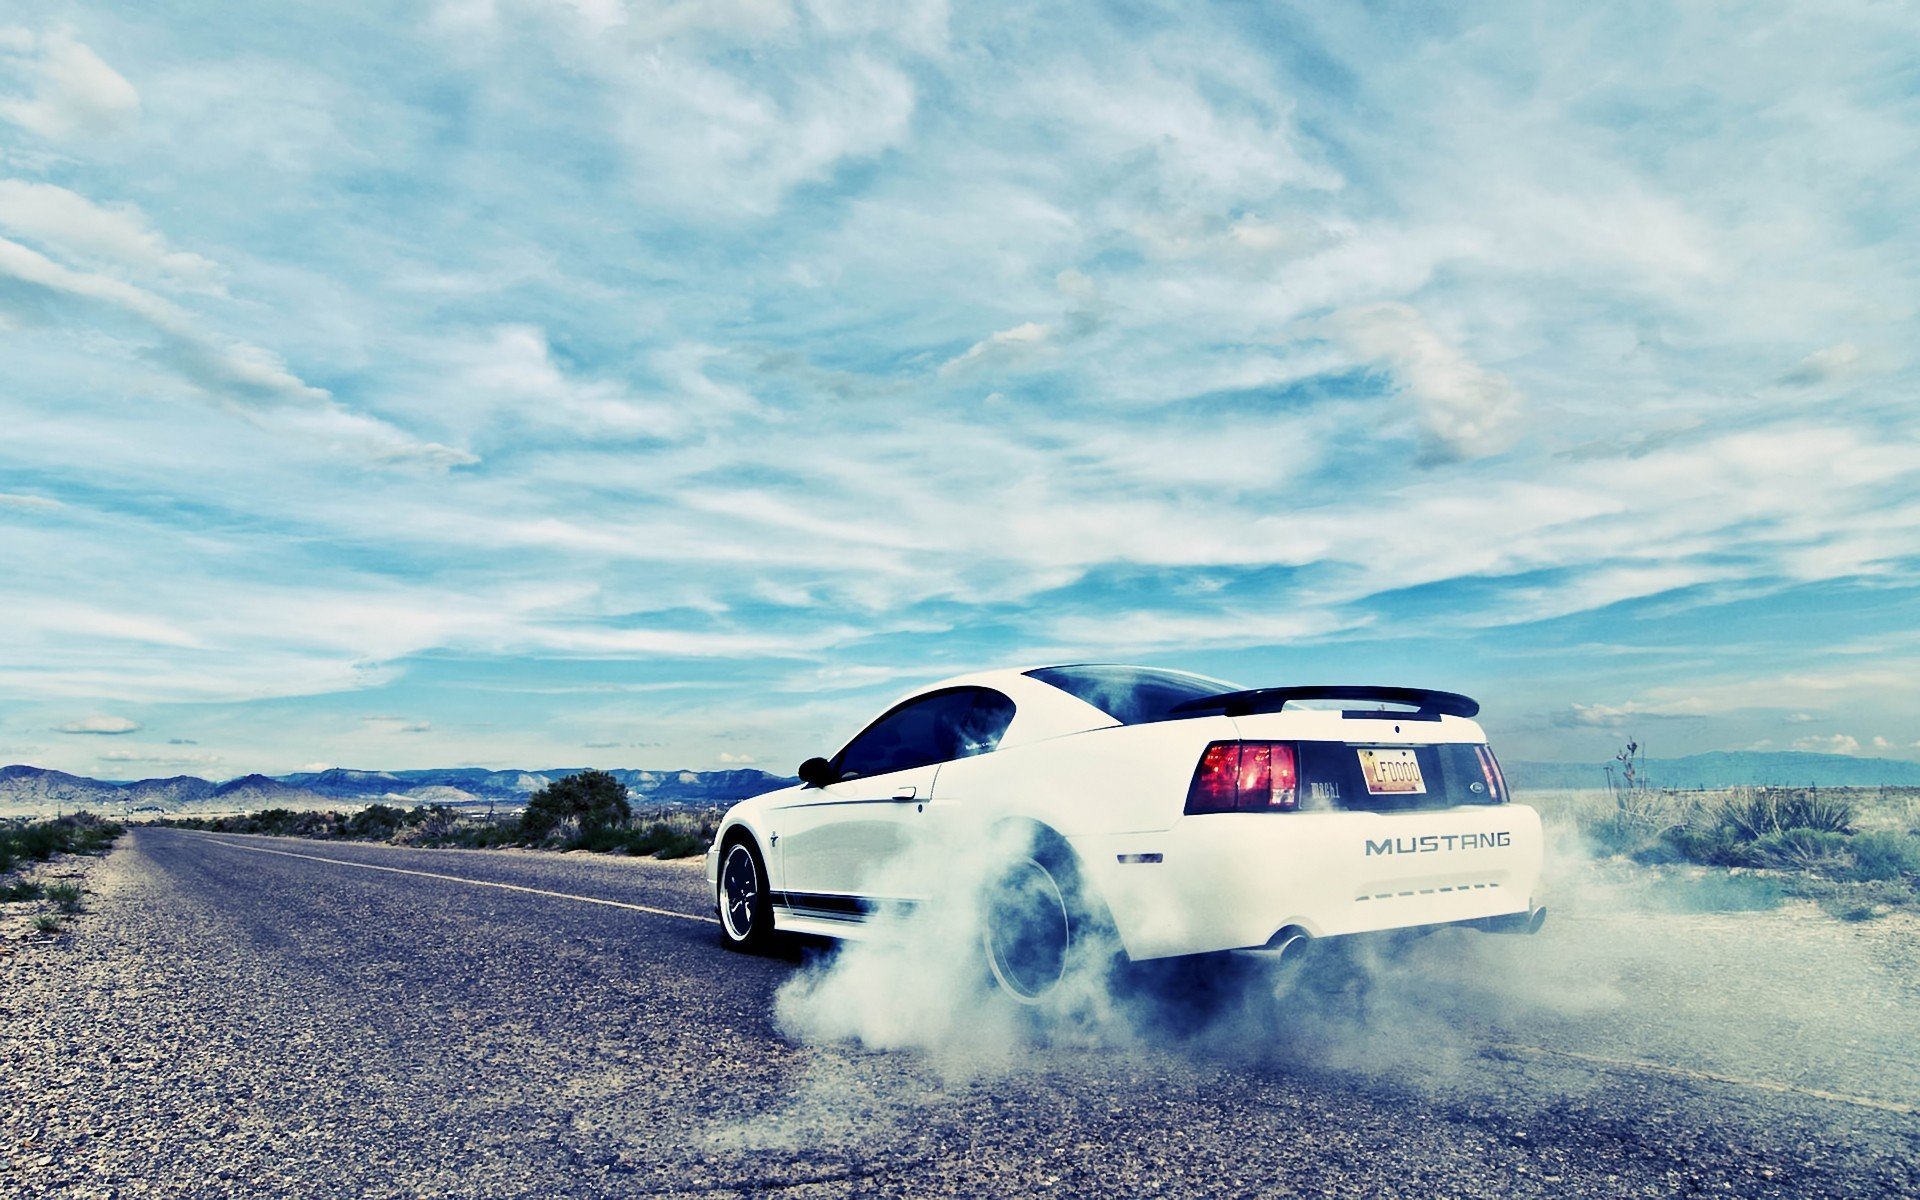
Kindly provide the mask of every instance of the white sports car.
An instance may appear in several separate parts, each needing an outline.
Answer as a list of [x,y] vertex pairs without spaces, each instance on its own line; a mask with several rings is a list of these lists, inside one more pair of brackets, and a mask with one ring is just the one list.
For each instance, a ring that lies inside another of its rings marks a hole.
[[[1448,924],[1527,933],[1540,928],[1541,823],[1533,809],[1514,804],[1467,696],[1395,687],[1292,687],[1245,690],[1219,680],[1175,671],[1127,666],[1073,665],[964,675],[911,694],[883,712],[832,757],[802,764],[799,784],[740,802],[727,812],[706,861],[726,943],[755,949],[779,930],[848,939],[869,935],[879,916],[936,899],[939,862],[963,858],[990,839],[997,847],[980,933],[985,959],[1002,988],[1025,1003],[1043,999],[1068,969],[1075,945],[1099,928],[1134,961],[1235,950],[1281,954],[1311,938]],[[1334,700],[1347,708],[1305,707]]]

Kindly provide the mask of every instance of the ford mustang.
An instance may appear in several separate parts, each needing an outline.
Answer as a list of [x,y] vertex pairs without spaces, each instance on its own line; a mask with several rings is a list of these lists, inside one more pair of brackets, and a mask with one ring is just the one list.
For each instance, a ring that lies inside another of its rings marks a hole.
[[850,940],[872,935],[887,914],[941,901],[938,866],[990,845],[994,862],[980,889],[979,949],[999,986],[1020,1003],[1040,1003],[1070,970],[1076,948],[1098,932],[1134,961],[1235,951],[1283,956],[1312,939],[1460,923],[1489,931],[1533,932],[1541,926],[1542,826],[1534,810],[1514,803],[1468,697],[1426,689],[1360,686],[1246,688],[1194,674],[1133,666],[1074,665],[970,674],[933,685],[892,704],[835,754],[802,763],[799,784],[740,802],[727,811],[705,863],[727,945],[754,950],[782,931]]

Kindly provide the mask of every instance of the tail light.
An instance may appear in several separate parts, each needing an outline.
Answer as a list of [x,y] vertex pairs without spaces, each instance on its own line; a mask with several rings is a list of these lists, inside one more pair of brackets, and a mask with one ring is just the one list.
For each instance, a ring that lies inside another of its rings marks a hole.
[[1477,744],[1474,748],[1488,788],[1491,800],[1496,803],[1506,803],[1509,798],[1503,774],[1489,746]]
[[1200,758],[1188,794],[1185,810],[1188,814],[1237,811],[1295,811],[1298,806],[1297,752],[1291,742],[1217,741],[1208,745]]

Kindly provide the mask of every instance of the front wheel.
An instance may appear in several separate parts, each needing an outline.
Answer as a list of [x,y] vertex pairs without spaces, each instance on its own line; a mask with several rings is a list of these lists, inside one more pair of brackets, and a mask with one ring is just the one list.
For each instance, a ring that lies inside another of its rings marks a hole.
[[742,836],[729,841],[721,859],[719,887],[720,914],[723,937],[728,948],[743,951],[759,951],[769,943],[773,932],[773,921],[764,863],[750,838]]

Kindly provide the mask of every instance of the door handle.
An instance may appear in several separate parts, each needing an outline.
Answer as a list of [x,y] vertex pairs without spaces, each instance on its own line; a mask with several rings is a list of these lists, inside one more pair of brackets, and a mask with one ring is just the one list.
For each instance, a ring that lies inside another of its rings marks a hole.
[[911,785],[903,785],[896,788],[891,798],[895,800],[911,800],[916,798],[917,792],[916,787]]

